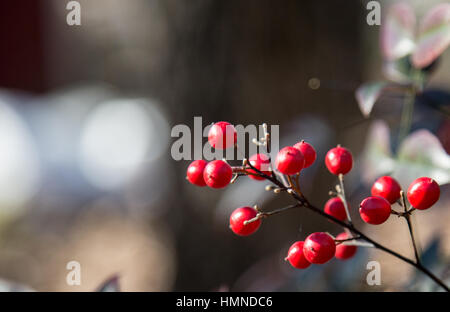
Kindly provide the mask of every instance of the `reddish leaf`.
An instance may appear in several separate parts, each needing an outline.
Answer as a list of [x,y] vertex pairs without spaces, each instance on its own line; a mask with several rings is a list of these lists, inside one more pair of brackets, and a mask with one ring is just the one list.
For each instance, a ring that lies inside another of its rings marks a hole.
[[429,65],[444,52],[450,43],[450,3],[444,3],[436,6],[427,12],[422,21],[420,27],[417,46],[412,56],[412,63],[417,68],[422,68]]
[[406,3],[399,3],[391,6],[388,10],[385,18],[381,26],[381,35],[380,40],[382,53],[387,60],[394,60],[407,55],[413,51],[415,45],[414,40],[415,15],[411,7]]

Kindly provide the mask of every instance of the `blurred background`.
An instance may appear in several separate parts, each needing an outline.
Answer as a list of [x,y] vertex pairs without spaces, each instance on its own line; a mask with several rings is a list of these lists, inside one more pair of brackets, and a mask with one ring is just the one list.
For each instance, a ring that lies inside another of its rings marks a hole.
[[[405,221],[392,217],[380,227],[365,226],[358,216],[357,205],[368,194],[378,172],[368,175],[367,160],[373,142],[389,146],[389,126],[395,133],[402,107],[398,96],[385,96],[368,119],[361,114],[354,93],[362,83],[382,76],[383,61],[379,47],[380,26],[369,26],[366,21],[368,1],[358,0],[277,1],[81,0],[81,25],[69,26],[66,21],[68,1],[54,0],[38,1],[17,0],[0,2],[0,231],[0,289],[32,289],[40,291],[92,291],[108,278],[118,274],[121,291],[276,291],[435,290],[434,285],[407,265],[379,251],[360,249],[356,257],[346,262],[336,260],[303,271],[295,270],[283,261],[290,244],[316,231],[340,232],[340,228],[306,210],[291,211],[267,220],[254,236],[238,238],[228,228],[229,215],[236,207],[257,204],[266,211],[289,204],[289,197],[264,192],[265,183],[242,178],[222,191],[195,187],[184,179],[189,161],[174,161],[170,153],[172,127],[181,123],[193,127],[194,115],[203,117],[203,126],[222,120],[241,125],[268,123],[280,126],[280,147],[305,139],[312,143],[318,152],[318,161],[300,178],[304,192],[318,207],[323,207],[336,181],[326,170],[323,161],[326,151],[339,143],[351,149],[357,161],[356,168],[347,177],[347,192],[356,224],[373,237],[407,256],[413,256]],[[439,151],[438,168],[429,169],[441,177],[441,199],[432,210],[420,213],[414,220],[420,244],[433,271],[441,277],[449,273],[450,239],[449,221],[450,127],[448,112],[450,81],[450,53],[445,52],[427,86],[434,91],[416,101],[425,103],[416,110],[412,129],[426,129],[433,135],[430,144]],[[370,260],[380,261],[382,270],[382,285],[368,287],[366,263]],[[81,286],[68,286],[66,264],[73,259],[81,264]],[[409,1],[419,17],[439,1]],[[447,112],[430,108],[430,98]],[[379,0],[383,13],[391,2]],[[370,154],[370,161],[380,164],[378,156]],[[404,188],[413,180],[399,178]]]

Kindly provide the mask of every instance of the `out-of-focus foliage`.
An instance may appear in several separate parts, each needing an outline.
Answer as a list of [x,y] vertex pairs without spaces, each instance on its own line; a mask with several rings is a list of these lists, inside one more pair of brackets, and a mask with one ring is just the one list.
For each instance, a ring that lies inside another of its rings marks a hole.
[[[393,87],[397,85],[398,89],[414,87],[421,89],[425,81],[437,61],[438,57],[446,50],[450,43],[450,3],[440,4],[430,9],[421,21],[417,41],[414,35],[416,31],[416,21],[414,13],[410,5],[405,2],[401,2],[393,5],[387,10],[386,17],[381,25],[380,38],[380,46],[384,59],[383,72],[387,79],[394,82]],[[382,94],[388,82],[379,81],[363,83],[355,92],[355,97],[364,116],[369,117],[374,104]]]
[[385,122],[379,120],[373,123],[369,131],[367,143],[363,155],[364,177],[365,181],[368,185],[372,183],[380,176],[388,174],[393,176],[405,187],[418,177],[426,176],[435,179],[440,185],[445,184],[450,182],[450,156],[446,153],[438,139],[429,131],[424,129],[413,132],[402,142],[398,149],[398,154],[394,156],[391,149],[389,129]]
[[405,1],[391,6],[387,12],[386,17],[382,22],[380,42],[381,44],[381,50],[385,58],[391,61],[410,54],[414,49],[415,44],[414,41],[414,29],[416,21],[414,12],[410,6]]
[[30,292],[34,291],[33,289],[27,286],[17,283],[9,281],[2,279],[0,279],[0,292]]
[[120,290],[119,281],[119,277],[118,275],[114,275],[105,281],[103,284],[98,287],[97,292],[119,292]]
[[[435,237],[428,245],[423,252],[421,256],[421,261],[423,265],[431,271],[436,273],[437,276],[442,277],[443,282],[450,285],[450,270],[449,259],[442,255],[441,249],[442,245],[442,241],[440,237]],[[421,272],[420,271],[416,271],[407,285],[405,285],[405,288],[412,291],[444,291],[428,277]]]
[[356,97],[361,111],[365,117],[369,116],[375,103],[385,87],[388,85],[388,82],[382,81],[377,81],[375,82],[369,82],[361,86],[356,92]]
[[412,55],[412,62],[415,67],[419,68],[423,68],[431,64],[450,44],[450,3],[443,3],[429,10],[423,18],[420,25],[416,47]]

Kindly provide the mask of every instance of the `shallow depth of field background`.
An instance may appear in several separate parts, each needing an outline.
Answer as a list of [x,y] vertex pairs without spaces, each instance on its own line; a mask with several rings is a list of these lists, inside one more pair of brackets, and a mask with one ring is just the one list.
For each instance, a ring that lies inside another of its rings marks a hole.
[[[415,275],[411,267],[376,250],[359,250],[357,257],[343,264],[337,260],[302,271],[292,269],[283,259],[290,244],[315,231],[341,232],[338,227],[305,210],[293,211],[265,220],[257,234],[241,239],[228,230],[228,216],[237,206],[258,204],[268,210],[289,204],[289,197],[264,192],[265,184],[243,179],[223,190],[196,188],[185,181],[185,171],[190,161],[174,161],[170,154],[172,126],[179,124],[193,125],[193,116],[202,116],[204,126],[222,120],[241,125],[268,123],[280,125],[281,147],[304,139],[313,143],[318,153],[318,161],[303,174],[301,181],[304,193],[321,208],[336,180],[324,167],[323,160],[327,150],[339,143],[349,148],[358,160],[367,142],[367,132],[374,119],[399,120],[398,103],[389,100],[373,119],[364,120],[355,100],[354,91],[363,82],[381,76],[381,58],[378,45],[379,27],[366,25],[366,1],[226,1],[80,0],[82,26],[67,26],[65,0],[37,1],[15,0],[0,3],[0,269],[1,287],[7,288],[10,282],[42,291],[91,291],[109,277],[119,274],[122,291],[289,290],[369,290],[376,291],[404,289]],[[357,224],[373,237],[406,255],[412,256],[406,224],[394,217],[380,227],[363,225],[357,213],[358,203],[369,194],[369,186],[361,183],[361,172],[366,169],[358,164],[347,180],[350,205]],[[439,254],[450,257],[449,209],[449,186],[442,186],[439,204],[414,219],[422,250],[439,237]],[[450,55],[447,51],[429,85],[450,91]],[[427,122],[449,151],[449,124],[440,115],[427,115]],[[382,267],[382,286],[369,287],[366,283],[366,262],[378,260]],[[67,286],[65,265],[73,259],[81,263],[82,286]],[[419,16],[437,1],[412,1]],[[384,10],[389,1],[380,1]]]

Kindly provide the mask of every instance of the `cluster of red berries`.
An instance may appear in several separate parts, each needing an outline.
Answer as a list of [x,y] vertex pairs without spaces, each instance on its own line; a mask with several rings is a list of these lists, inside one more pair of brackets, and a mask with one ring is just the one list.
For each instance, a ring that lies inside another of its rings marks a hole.
[[[305,241],[297,241],[290,247],[286,259],[290,262],[293,267],[301,269],[306,268],[312,263],[321,264],[326,262],[335,257],[342,260],[351,258],[357,252],[357,246],[351,245],[347,245],[342,242],[351,239],[351,235],[347,232],[340,233],[335,239],[328,233],[317,232],[308,236]],[[398,182],[393,178],[389,176],[383,176],[378,179],[372,187],[371,192],[372,196],[364,199],[361,203],[359,210],[361,218],[367,223],[377,225],[386,221],[392,213],[391,205],[400,200],[401,194],[401,188]],[[440,190],[439,186],[433,179],[425,177],[421,177],[412,182],[407,191],[407,199],[413,208],[421,210],[428,209],[438,201],[440,194]],[[341,147],[337,147],[330,150],[326,156],[325,163],[329,171],[334,174],[345,174],[349,172],[352,167],[352,154],[346,149]],[[344,221],[347,217],[344,204],[340,197],[334,197],[326,202],[324,209],[325,212],[339,220]]]
[[226,186],[230,183],[233,174],[231,166],[223,160],[215,160],[208,163],[207,161],[203,160],[197,160],[192,162],[188,168],[187,173],[187,178],[189,182],[198,186],[202,187],[207,185],[212,188],[222,188]]
[[[372,196],[365,199],[361,202],[359,211],[362,219],[367,223],[377,225],[386,221],[389,217],[392,210],[390,206],[401,199],[401,188],[398,182],[393,178],[389,176],[382,176],[373,185],[371,191]],[[423,210],[428,209],[438,201],[440,194],[440,189],[438,184],[433,179],[426,177],[422,177],[413,181],[410,185],[407,192],[407,198],[409,202],[414,209]]]
[[[357,252],[357,246],[345,242],[353,240],[350,232],[342,232],[334,238],[330,233],[317,232],[311,234],[303,241],[296,241],[290,248],[286,258],[293,267],[301,269],[306,268],[311,264],[322,264],[330,260],[334,257],[343,260],[351,258]],[[378,225],[386,221],[392,213],[391,205],[400,200],[402,195],[399,183],[390,176],[383,176],[376,181],[371,190],[371,196],[364,199],[360,204],[359,211],[361,217],[366,223]],[[187,172],[187,179],[193,184],[200,186],[208,185],[213,188],[222,188],[229,184],[233,175],[233,170],[229,164],[221,160],[215,160],[208,163],[203,160],[196,160],[189,165]],[[302,141],[292,146],[285,147],[278,152],[275,162],[276,169],[282,174],[290,176],[299,174],[301,170],[312,165],[316,159],[316,151],[309,143]],[[439,185],[431,178],[422,177],[415,180],[409,187],[407,193],[407,199],[413,208],[421,210],[427,209],[438,201],[440,193]],[[236,235],[247,236],[256,232],[261,224],[257,209],[250,207],[240,207],[233,211],[230,217],[230,228]],[[353,157],[349,150],[340,145],[326,152],[325,165],[332,174],[340,176],[347,174],[353,167]],[[208,137],[209,143],[215,148],[223,149],[235,146],[236,142],[236,129],[227,122],[218,122],[211,127]],[[252,169],[246,169],[248,176],[255,180],[262,180],[266,178],[259,173],[267,175],[272,174],[270,158],[265,154],[255,154],[249,158],[249,163],[260,172],[256,172]],[[327,201],[324,208],[324,212],[341,221],[345,221],[348,217],[345,204],[339,195]]]
[[[226,162],[222,160],[215,160],[208,163],[206,160],[194,160],[189,166],[187,170],[187,178],[189,182],[195,185],[203,187],[204,186],[208,186],[212,188],[222,188],[228,185],[232,178],[233,172],[231,166]],[[227,122],[218,122],[211,127],[208,134],[208,141],[211,146],[217,149],[225,149],[234,146],[236,143],[237,137],[237,133],[233,125]]]
[[[294,268],[303,269],[309,267],[311,263],[316,264],[323,264],[335,257],[341,260],[349,259],[357,252],[357,246],[351,245],[346,245],[343,241],[352,239],[350,234],[346,232],[342,232],[335,238],[328,233],[320,232],[310,234],[304,241],[297,241],[290,247],[286,259]],[[338,175],[347,173],[352,169],[353,163],[352,153],[344,147],[338,146],[327,152],[325,159],[325,164],[328,170],[333,174]],[[333,197],[325,205],[325,212],[342,221],[344,221],[347,217],[344,204],[339,197]]]
[[[208,163],[204,160],[195,160],[189,166],[187,170],[187,178],[190,183],[201,187],[206,186],[213,188],[222,188],[228,185],[232,179],[233,171],[230,165],[226,162],[222,160],[215,160]],[[293,171],[297,173],[303,168],[310,166],[317,156],[314,150],[308,143],[299,142],[291,152],[285,151],[280,151],[278,159],[280,158],[280,172]],[[208,135],[208,142],[213,148],[220,149],[230,148],[235,146],[237,138],[237,132],[233,125],[227,122],[222,121],[214,124],[210,129]],[[256,154],[249,157],[249,162],[253,167],[267,175],[271,174],[270,163],[270,158],[265,154]],[[264,177],[259,176],[253,169],[248,169],[249,177],[255,180],[264,180]]]
[[[364,199],[359,206],[360,217],[367,223],[376,225],[384,223],[388,219],[391,214],[391,205],[400,200],[401,196],[401,187],[395,179],[389,176],[384,176],[376,180],[371,189],[371,196]],[[412,182],[407,191],[407,198],[412,207],[419,210],[424,210],[429,208],[438,201],[440,194],[440,190],[439,186],[433,179],[425,177],[421,177]],[[325,163],[330,172],[337,175],[348,173],[352,167],[352,154],[346,149],[341,147],[337,147],[330,150],[326,156]],[[340,197],[332,197],[325,205],[324,211],[339,220],[343,221],[347,218],[344,204]]]
[[276,160],[276,166],[277,170],[283,174],[290,175],[294,175],[299,173],[303,169],[311,166],[316,159],[316,152],[314,148],[308,143],[302,141],[297,143],[293,146],[288,146],[281,149],[277,155]]
[[341,260],[349,259],[357,252],[357,246],[347,245],[346,244],[339,242],[351,238],[351,236],[346,232],[342,232],[334,239],[329,233],[319,232],[311,233],[304,241],[297,241],[290,247],[286,259],[294,268],[303,269],[309,267],[311,263],[314,264],[323,264],[335,257]]

